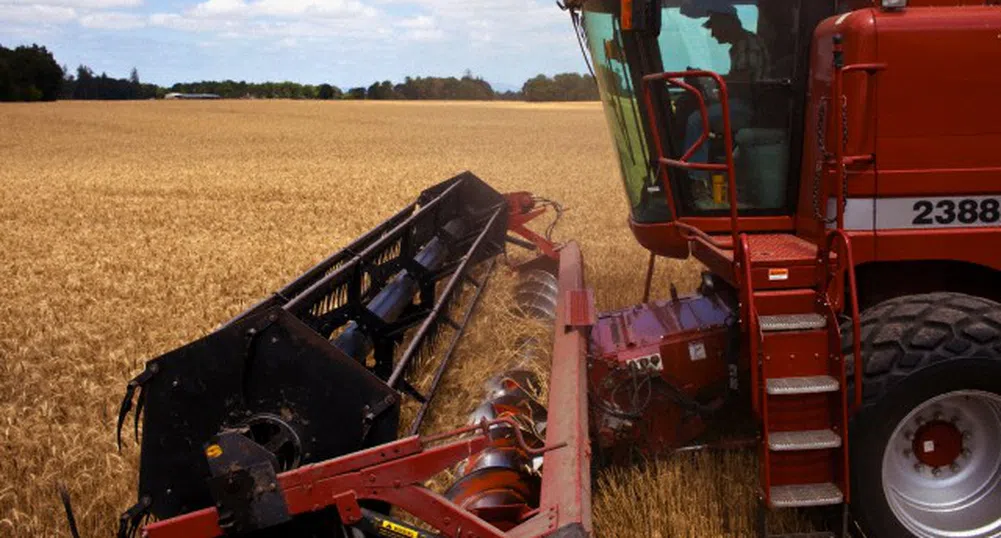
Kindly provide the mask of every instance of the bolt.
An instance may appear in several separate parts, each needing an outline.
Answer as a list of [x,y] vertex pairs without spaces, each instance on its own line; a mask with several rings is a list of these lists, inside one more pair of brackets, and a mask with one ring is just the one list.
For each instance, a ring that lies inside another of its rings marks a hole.
[[968,441],[972,436],[972,432],[968,430],[966,430],[962,432],[962,438],[964,441]]
[[933,416],[933,419],[937,421],[937,420],[941,420],[943,416],[943,413],[940,411],[936,411]]
[[910,430],[905,430],[904,435],[905,439],[909,441],[913,440],[913,432]]
[[903,452],[903,455],[908,458],[911,457],[912,453],[913,452],[909,449],[905,449]]
[[915,463],[913,467],[916,472],[922,472],[924,465],[920,463]]
[[451,522],[451,518],[446,516],[443,521],[446,525],[449,525]]
[[394,481],[394,487],[396,488],[400,488],[402,484],[401,480],[398,479]]
[[934,467],[932,470],[932,474],[933,476],[938,477],[940,476],[942,472],[940,467]]
[[952,463],[950,466],[950,470],[954,473],[958,473],[960,470],[960,466],[956,463]]
[[374,483],[376,481],[376,477],[373,475],[372,474],[369,478],[369,481]]
[[915,418],[915,421],[919,426],[924,424],[926,421],[926,419],[922,416],[920,415]]
[[967,448],[964,448],[962,451],[962,456],[967,459],[972,455],[971,450]]

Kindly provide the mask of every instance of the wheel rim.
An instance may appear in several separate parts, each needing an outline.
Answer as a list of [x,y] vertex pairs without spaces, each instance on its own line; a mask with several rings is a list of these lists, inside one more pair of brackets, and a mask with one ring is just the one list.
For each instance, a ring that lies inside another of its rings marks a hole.
[[[883,489],[890,508],[901,524],[916,536],[930,538],[952,537],[981,538],[1001,536],[1001,395],[982,391],[964,390],[942,394],[915,407],[896,427],[884,452],[882,468]],[[949,464],[943,464],[941,450],[950,456],[957,455]],[[956,447],[950,429],[954,429],[961,438],[960,446]]]

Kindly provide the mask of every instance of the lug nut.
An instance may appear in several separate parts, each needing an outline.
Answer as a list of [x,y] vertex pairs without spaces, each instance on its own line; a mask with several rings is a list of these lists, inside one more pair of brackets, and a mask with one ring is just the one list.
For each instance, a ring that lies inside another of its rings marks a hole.
[[966,448],[964,448],[961,453],[964,458],[968,459],[971,455],[971,453],[970,449]]
[[962,438],[964,441],[968,440],[972,437],[972,433],[967,430],[962,432]]
[[920,463],[915,463],[913,467],[915,471],[920,473],[921,472],[923,471],[924,465]]
[[913,438],[913,432],[909,430],[905,430],[904,435],[905,439],[909,441],[911,441]]
[[933,416],[933,419],[937,421],[942,419],[943,415],[944,414],[940,411],[936,411]]
[[950,466],[950,470],[954,473],[958,473],[960,470],[960,466],[956,463],[952,463]]
[[940,467],[936,467],[932,469],[932,475],[936,477],[938,477],[940,476],[942,472]]
[[920,415],[915,418],[915,422],[920,426],[923,425],[926,421],[926,420],[922,415],[921,417]]
[[908,458],[911,457],[912,453],[913,452],[909,449],[905,449],[903,452],[903,455]]

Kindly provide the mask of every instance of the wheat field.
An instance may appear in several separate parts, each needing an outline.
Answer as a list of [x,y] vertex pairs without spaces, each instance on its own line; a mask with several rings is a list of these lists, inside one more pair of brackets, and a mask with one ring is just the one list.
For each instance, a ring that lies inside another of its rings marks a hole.
[[[119,454],[114,436],[116,414],[127,381],[140,370],[144,361],[208,333],[412,200],[422,189],[468,168],[500,191],[529,190],[569,207],[555,237],[580,241],[599,308],[610,309],[639,301],[647,252],[634,243],[626,225],[627,208],[604,119],[598,104],[443,103],[164,101],[119,103],[69,102],[0,106],[0,449],[0,537],[69,536],[55,487],[62,482],[71,493],[83,536],[109,536],[115,531],[119,512],[133,503],[139,450],[130,440]],[[595,477],[595,522],[598,536],[749,536],[752,526],[753,458],[745,454],[684,456],[639,468],[606,470]],[[485,295],[480,312],[443,384],[443,394],[427,425],[429,431],[459,426],[477,404],[481,385],[499,359],[496,344],[524,330],[508,308],[512,276],[499,269]],[[693,263],[660,263],[654,291],[663,296],[671,279],[683,291],[696,285],[698,269]]]

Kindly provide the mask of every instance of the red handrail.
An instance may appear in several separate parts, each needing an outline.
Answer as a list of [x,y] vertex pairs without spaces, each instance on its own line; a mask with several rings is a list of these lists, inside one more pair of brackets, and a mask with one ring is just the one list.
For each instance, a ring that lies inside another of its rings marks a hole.
[[837,274],[846,273],[848,278],[847,290],[851,304],[852,340],[852,347],[854,366],[854,392],[853,396],[854,406],[856,410],[862,406],[862,396],[863,366],[861,353],[860,330],[860,317],[857,290],[857,284],[851,242],[845,230],[831,230],[827,236],[824,250],[821,253],[821,258],[829,263],[829,257],[837,243],[838,264],[834,270],[827,272],[824,285],[824,292],[830,302],[829,292],[832,278]]
[[[739,221],[733,153],[733,145],[727,84],[721,76],[714,72],[702,70],[691,70],[679,72],[665,72],[645,75],[642,80],[644,99],[647,108],[651,134],[657,151],[658,174],[661,178],[673,217],[678,220],[677,207],[665,166],[690,170],[715,171],[725,172],[728,177],[728,193],[730,210],[732,245],[737,245],[739,233]],[[677,160],[665,156],[659,130],[653,112],[652,83],[663,82],[668,86],[675,86],[694,94],[697,100],[702,121],[703,131],[698,140]],[[708,110],[702,92],[693,86],[680,79],[689,78],[712,78],[719,88],[726,153],[726,164],[688,162],[690,158],[709,138],[710,126]]]
[[834,123],[837,129],[841,129],[844,124],[844,132],[835,137],[835,150],[834,154],[836,179],[836,201],[835,206],[837,230],[844,230],[844,210],[847,193],[844,178],[847,173],[847,167],[854,164],[864,162],[875,162],[874,155],[861,155],[849,156],[845,155],[846,148],[847,128],[842,107],[842,100],[846,98],[843,89],[843,79],[845,74],[860,71],[871,77],[880,71],[886,69],[887,65],[880,63],[868,63],[844,64],[844,51],[843,42],[840,35],[834,38],[833,49],[833,56],[834,66],[831,87],[833,98],[831,102],[834,108]]

